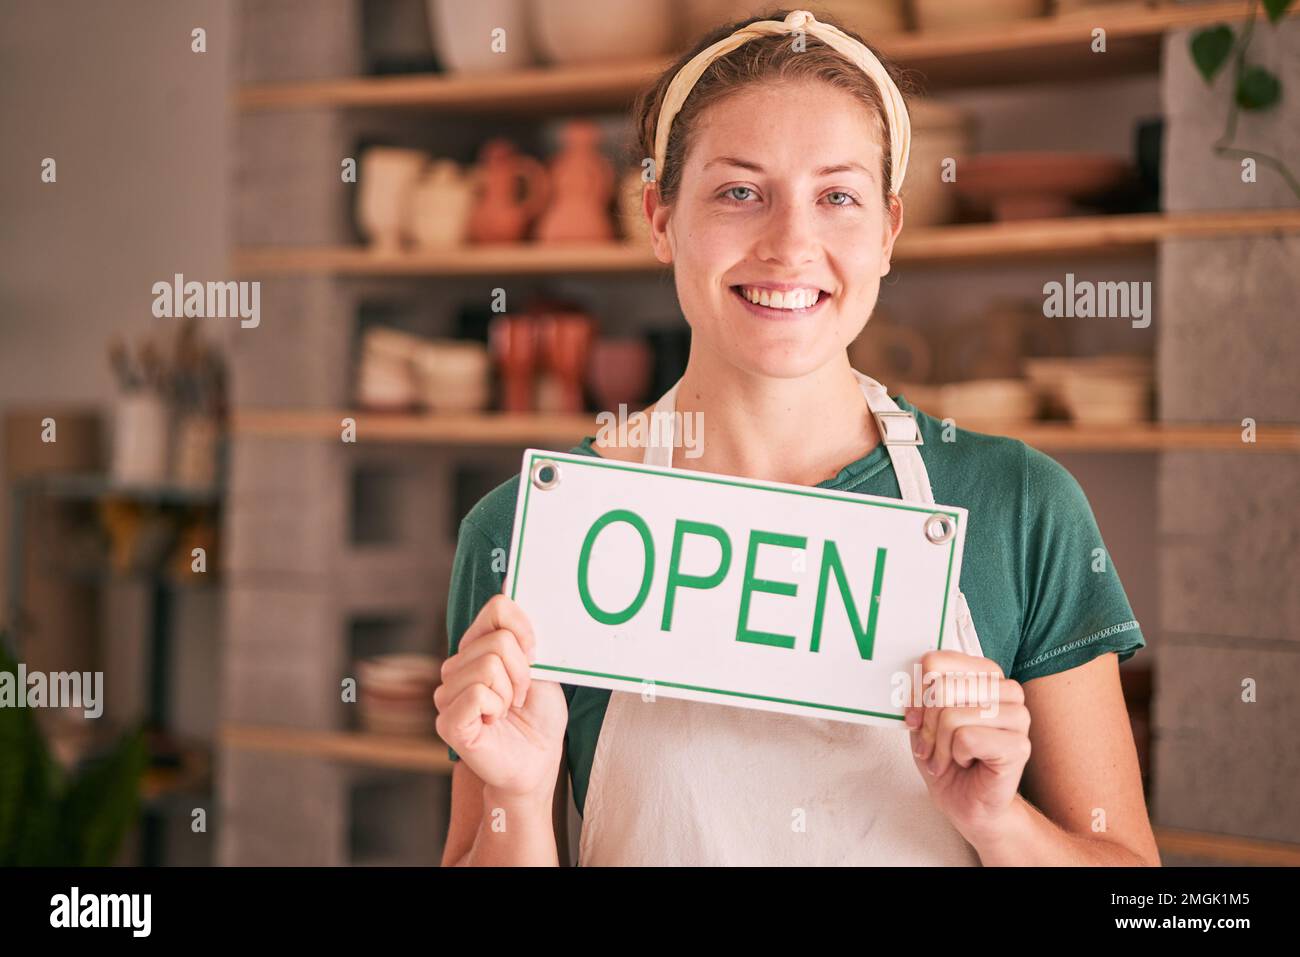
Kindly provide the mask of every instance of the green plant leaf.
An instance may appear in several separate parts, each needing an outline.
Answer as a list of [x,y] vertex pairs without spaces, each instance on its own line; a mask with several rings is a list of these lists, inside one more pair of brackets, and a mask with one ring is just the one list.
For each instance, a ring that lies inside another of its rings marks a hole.
[[[110,865],[122,840],[138,815],[140,780],[149,759],[142,727],[123,735],[109,754],[90,765],[70,783],[50,753],[32,709],[0,707],[0,867]],[[17,664],[0,641],[0,671],[17,675]]]
[[44,866],[53,862],[57,855],[58,796],[62,786],[62,771],[49,753],[37,722],[31,711],[26,709],[0,709],[18,712],[16,753],[21,755],[17,762],[22,768],[21,778],[15,792],[17,797],[16,810],[17,817],[3,847],[4,863],[16,866]]
[[1244,109],[1254,111],[1267,109],[1279,101],[1281,93],[1280,82],[1274,74],[1265,68],[1257,66],[1249,66],[1242,72],[1237,83],[1236,94],[1237,103]]
[[[23,712],[18,708],[0,707],[0,866],[11,866],[17,823],[20,819],[27,766],[27,750],[24,738]],[[0,635],[0,672],[16,676],[16,666],[3,643],[3,635]]]
[[1207,83],[1211,82],[1216,74],[1227,60],[1232,50],[1235,38],[1231,28],[1223,24],[1199,30],[1190,39],[1190,51],[1195,65]]
[[1282,19],[1291,3],[1291,0],[1262,0],[1266,12],[1269,20],[1273,23],[1277,23]]
[[122,736],[111,752],[87,767],[72,782],[63,798],[60,821],[60,846],[67,860],[59,862],[71,866],[106,866],[112,864],[119,845],[138,817],[140,781],[148,762],[147,746],[143,727],[138,727]]
[[[59,772],[48,751],[33,712],[26,708],[4,707],[0,709],[0,866],[17,866],[41,862],[53,843]],[[0,671],[17,677],[17,665],[0,636]],[[26,689],[17,689],[20,694]]]

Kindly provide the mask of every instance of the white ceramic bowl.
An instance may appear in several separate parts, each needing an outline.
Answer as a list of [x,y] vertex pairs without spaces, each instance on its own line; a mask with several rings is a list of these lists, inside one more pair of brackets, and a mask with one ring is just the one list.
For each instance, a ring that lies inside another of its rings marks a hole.
[[[428,16],[434,48],[442,65],[450,72],[479,74],[507,72],[526,68],[535,64],[536,58],[529,32],[525,0],[428,0]],[[494,43],[496,35],[504,38],[504,49]],[[503,34],[493,34],[499,27]]]
[[358,660],[356,666],[359,687],[391,694],[397,691],[417,691],[425,686],[434,687],[440,682],[442,659],[432,655],[408,653],[395,653],[375,656]]
[[969,419],[1009,422],[1031,421],[1037,417],[1039,403],[1036,393],[1028,381],[1021,379],[982,379],[944,385],[942,404],[946,415],[958,420]]
[[1065,405],[1072,419],[1081,424],[1127,424],[1150,421],[1151,381],[1150,376],[1100,371],[1075,373],[1066,379],[1062,390]]
[[641,0],[613,5],[607,0],[530,0],[531,22],[539,50],[550,63],[573,64],[622,61],[657,56],[668,52],[674,41],[675,20],[672,0]]

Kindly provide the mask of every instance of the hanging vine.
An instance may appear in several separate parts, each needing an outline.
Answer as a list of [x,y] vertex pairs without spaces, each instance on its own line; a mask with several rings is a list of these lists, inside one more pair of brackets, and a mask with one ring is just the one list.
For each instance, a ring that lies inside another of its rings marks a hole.
[[1190,50],[1194,63],[1207,84],[1211,84],[1229,59],[1233,65],[1233,97],[1224,134],[1213,144],[1216,155],[1255,159],[1278,172],[1296,195],[1300,199],[1300,182],[1282,159],[1251,149],[1235,146],[1240,111],[1262,112],[1276,107],[1282,97],[1282,86],[1277,76],[1265,67],[1248,61],[1247,54],[1254,32],[1261,2],[1270,24],[1275,26],[1286,14],[1293,0],[1253,0],[1246,21],[1239,37],[1229,25],[1222,24],[1197,31],[1190,39]]

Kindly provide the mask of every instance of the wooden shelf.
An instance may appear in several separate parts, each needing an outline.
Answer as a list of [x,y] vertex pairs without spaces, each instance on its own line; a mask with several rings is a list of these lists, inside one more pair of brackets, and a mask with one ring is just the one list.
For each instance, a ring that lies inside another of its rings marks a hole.
[[1161,854],[1187,856],[1229,865],[1250,866],[1300,866],[1300,844],[1270,841],[1155,826],[1154,832]]
[[364,246],[276,247],[245,247],[234,252],[234,269],[238,274],[258,277],[307,273],[361,276],[451,276],[634,273],[666,268],[655,259],[648,246],[630,243],[571,243],[561,244],[507,243],[465,246],[437,252],[377,253]]
[[447,746],[438,738],[390,736],[355,732],[329,732],[265,726],[224,725],[220,733],[220,744],[228,748],[286,754],[324,759],[346,763],[413,771],[449,774],[454,766],[447,753]]
[[[908,69],[916,71],[926,92],[940,92],[948,89],[1040,81],[1057,82],[1098,79],[1158,71],[1161,61],[1163,36],[1167,31],[1240,19],[1248,15],[1248,2],[1226,2],[1191,4],[1153,2],[1094,7],[1063,15],[1019,20],[1011,23],[992,23],[964,30],[905,34],[879,43],[885,53]],[[1092,51],[1093,29],[1106,30],[1106,53]]]
[[[1165,31],[1243,18],[1249,6],[1244,0],[1199,4],[1137,3],[1095,8],[1069,15],[1035,18],[950,31],[873,36],[882,52],[913,72],[927,91],[1043,80],[1063,81],[1156,71],[1160,62],[1162,38]],[[534,68],[503,74],[477,76],[446,74],[346,78],[249,86],[235,93],[236,106],[243,110],[326,108],[414,108],[451,113],[465,112],[534,113],[627,108],[639,90],[676,58],[658,57],[653,59],[572,67]],[[1106,29],[1107,52],[1091,51],[1093,29]]]
[[339,410],[296,410],[242,409],[232,411],[232,431],[242,435],[287,438],[339,438],[342,433],[341,421],[345,416],[355,418],[357,439],[361,442],[422,443],[456,446],[501,446],[522,448],[533,443],[558,443],[567,448],[597,430],[595,415],[504,414],[500,413],[429,415],[410,415]]
[[[1152,255],[1161,240],[1256,235],[1300,231],[1300,208],[1114,215],[972,224],[904,230],[895,249],[895,263],[930,265],[1125,255]],[[517,243],[470,246],[434,252],[377,253],[365,246],[247,247],[235,251],[233,267],[239,275],[257,277],[302,274],[381,277],[386,276],[468,277],[486,275],[555,275],[659,272],[667,269],[644,243],[556,244]]]
[[[247,409],[233,412],[233,430],[240,435],[287,438],[339,439],[343,417],[354,417],[358,442],[423,443],[452,446],[498,446],[522,448],[533,443],[566,448],[597,432],[596,416],[488,413],[461,415],[396,415],[346,411]],[[960,427],[1018,438],[1036,448],[1060,452],[1259,451],[1300,452],[1300,425],[1262,424],[1257,427],[1257,440],[1253,445],[1242,444],[1240,425],[1231,423],[1220,425],[1151,423],[1115,426],[1080,426],[1062,422],[1005,423],[964,419]]]
[[1216,451],[1246,453],[1263,452],[1300,452],[1300,425],[1278,424],[1257,426],[1257,442],[1248,445],[1241,440],[1241,426],[1237,423],[1218,425],[1153,423],[1111,426],[1081,426],[1068,423],[1046,422],[1006,424],[959,419],[961,427],[1020,439],[1032,447],[1051,452],[1139,452]]
[[1163,240],[1260,235],[1300,231],[1300,208],[1227,211],[1205,211],[1080,217],[962,225],[913,230],[909,237],[906,226],[899,238],[895,255],[896,262],[934,264],[1056,258],[1067,256],[1151,255]]

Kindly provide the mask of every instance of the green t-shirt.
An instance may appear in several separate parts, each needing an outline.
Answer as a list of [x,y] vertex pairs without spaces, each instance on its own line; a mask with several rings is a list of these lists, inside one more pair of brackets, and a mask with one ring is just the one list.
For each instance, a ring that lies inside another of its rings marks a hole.
[[[945,443],[943,422],[917,409],[901,396],[894,396],[900,407],[915,414],[925,443],[919,447],[937,503],[967,508],[969,515],[960,581],[985,655],[998,663],[1009,678],[1022,682],[1079,666],[1106,652],[1116,652],[1122,663],[1145,644],[1119,577],[1106,551],[1088,500],[1076,479],[1057,461],[1019,440],[954,428]],[[462,521],[450,581],[448,619],[451,653],[482,606],[502,589],[504,560],[510,546],[519,478],[514,476],[483,497]],[[576,807],[581,811],[609,691],[562,684],[569,706],[565,750]],[[817,487],[902,498],[886,447],[878,445],[868,454]],[[571,452],[598,456],[590,436]]]

